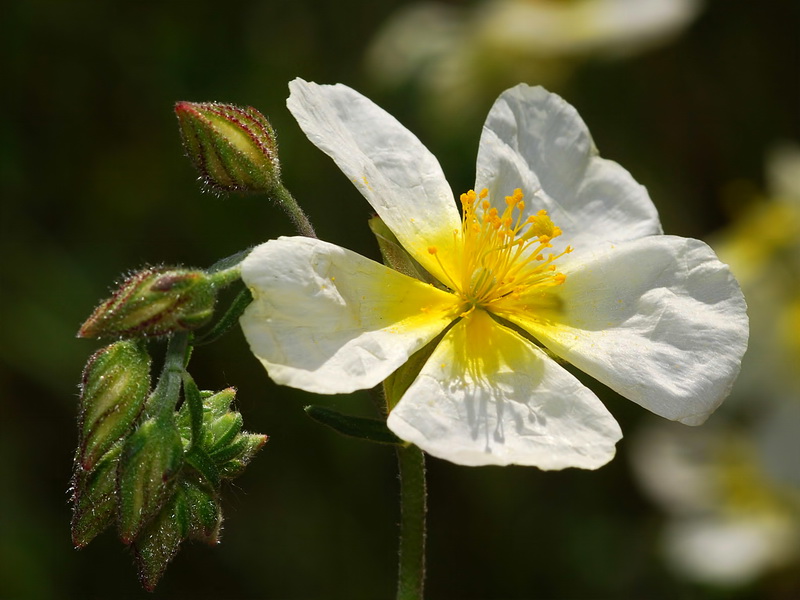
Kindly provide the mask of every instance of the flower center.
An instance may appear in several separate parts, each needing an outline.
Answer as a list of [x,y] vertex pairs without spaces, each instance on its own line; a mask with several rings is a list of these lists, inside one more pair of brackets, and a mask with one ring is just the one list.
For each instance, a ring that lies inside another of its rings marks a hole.
[[[493,304],[507,297],[519,296],[533,288],[546,288],[562,284],[566,278],[564,274],[556,271],[555,260],[573,250],[569,246],[559,254],[547,252],[553,239],[561,235],[561,229],[554,225],[544,209],[524,219],[525,205],[522,191],[517,188],[511,196],[506,196],[502,213],[487,200],[488,190],[484,189],[478,194],[473,190],[461,195],[462,213],[462,246],[456,272],[450,274],[439,261],[449,281],[445,282],[463,301],[463,316],[477,308],[491,310]],[[435,257],[438,250],[433,246],[427,249]]]

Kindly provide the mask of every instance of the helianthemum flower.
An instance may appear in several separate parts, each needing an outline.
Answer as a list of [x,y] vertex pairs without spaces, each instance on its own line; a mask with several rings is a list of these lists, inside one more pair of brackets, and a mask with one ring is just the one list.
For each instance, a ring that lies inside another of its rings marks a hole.
[[728,268],[700,241],[662,235],[657,213],[645,190],[621,166],[599,157],[584,123],[569,104],[543,89],[520,85],[502,94],[489,113],[480,142],[475,190],[462,194],[459,209],[437,161],[415,136],[374,103],[344,85],[322,86],[295,79],[287,105],[310,140],[335,160],[407,251],[438,282],[437,286],[405,275],[342,248],[314,239],[299,237],[277,239],[257,247],[242,264],[242,276],[255,297],[241,321],[252,350],[276,382],[318,393],[345,393],[377,385],[443,332],[420,372],[388,416],[391,431],[433,455],[464,465],[521,464],[550,469],[569,467],[597,468],[611,459],[621,433],[617,423],[595,395],[550,355],[556,354],[628,398],[662,416],[689,424],[701,424],[726,396],[739,369],[748,334],[744,299]]

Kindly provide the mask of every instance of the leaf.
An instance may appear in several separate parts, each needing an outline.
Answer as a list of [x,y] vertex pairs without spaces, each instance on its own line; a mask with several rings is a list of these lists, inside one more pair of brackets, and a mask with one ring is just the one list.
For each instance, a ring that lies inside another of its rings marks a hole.
[[402,445],[406,444],[386,427],[385,421],[368,418],[349,416],[328,408],[313,405],[309,405],[304,409],[307,415],[317,422],[327,426],[341,434],[377,443]]

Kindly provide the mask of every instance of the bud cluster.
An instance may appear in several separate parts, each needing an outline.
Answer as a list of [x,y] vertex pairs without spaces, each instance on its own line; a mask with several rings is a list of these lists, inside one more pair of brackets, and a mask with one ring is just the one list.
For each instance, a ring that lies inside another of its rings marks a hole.
[[143,586],[151,591],[184,540],[200,540],[213,545],[218,541],[222,518],[220,491],[222,483],[237,477],[267,440],[265,435],[242,432],[242,414],[230,409],[236,392],[229,388],[218,393],[200,392],[184,370],[184,399],[179,409],[147,414],[159,389],[150,392],[150,359],[140,341],[123,340],[98,351],[90,360],[84,373],[81,397],[80,443],[76,456],[73,480],[73,505],[72,536],[75,547],[84,547],[101,532],[115,524],[122,542],[131,547],[136,557]]

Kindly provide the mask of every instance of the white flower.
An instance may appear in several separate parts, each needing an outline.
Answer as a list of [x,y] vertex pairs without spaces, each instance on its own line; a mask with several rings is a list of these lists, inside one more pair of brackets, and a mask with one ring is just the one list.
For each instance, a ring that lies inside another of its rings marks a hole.
[[599,157],[584,123],[569,104],[543,89],[520,85],[502,94],[489,113],[479,146],[476,191],[463,195],[461,216],[438,162],[413,134],[365,97],[342,85],[323,86],[295,79],[287,105],[310,140],[335,160],[408,252],[442,284],[436,288],[339,247],[307,237],[281,238],[257,247],[242,264],[242,275],[255,299],[240,321],[251,348],[276,382],[318,393],[344,393],[377,385],[440,334],[445,332],[413,383],[389,414],[388,426],[394,433],[433,455],[464,465],[521,464],[550,469],[569,467],[597,468],[611,459],[621,432],[616,422],[594,394],[548,354],[555,353],[628,398],[662,416],[689,424],[701,424],[729,392],[746,345],[748,327],[743,296],[726,266],[700,241],[662,235],[656,211],[645,190],[621,166]]

